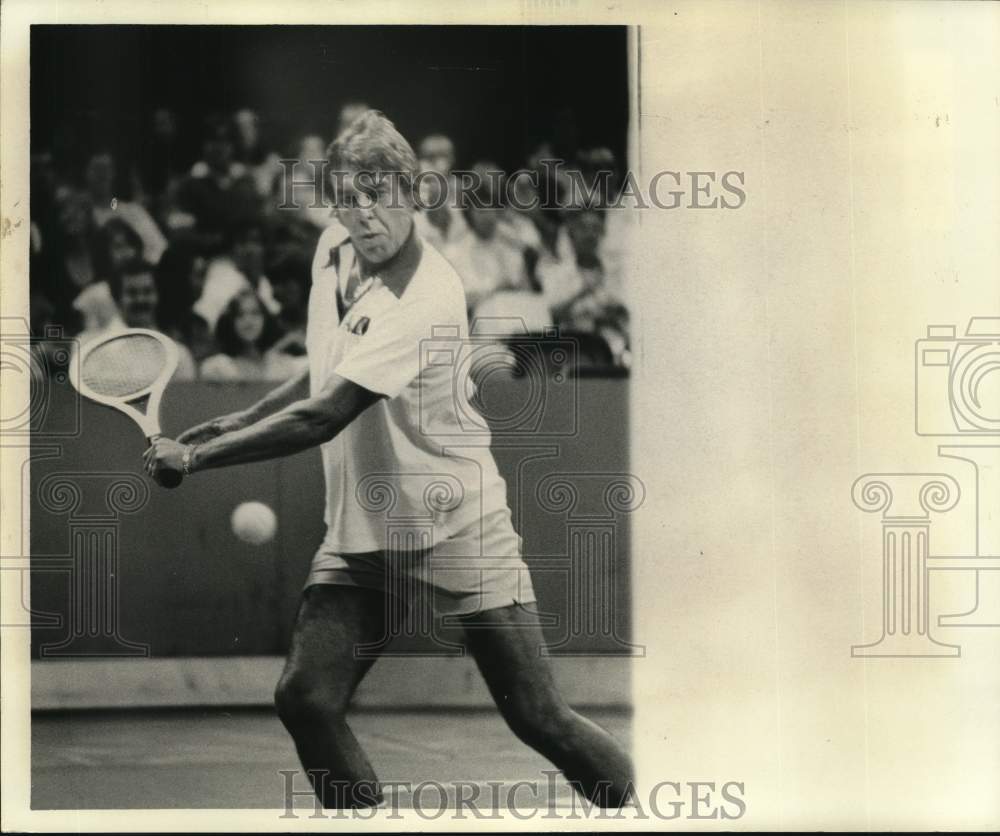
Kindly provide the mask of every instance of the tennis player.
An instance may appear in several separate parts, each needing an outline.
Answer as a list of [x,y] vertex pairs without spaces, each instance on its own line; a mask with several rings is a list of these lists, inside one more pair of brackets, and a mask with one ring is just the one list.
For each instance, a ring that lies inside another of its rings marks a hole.
[[[627,803],[632,770],[627,753],[609,733],[572,710],[557,692],[547,659],[538,653],[544,642],[535,612],[524,606],[536,600],[506,500],[506,488],[487,445],[471,445],[458,418],[469,406],[464,385],[455,386],[456,365],[421,363],[421,346],[438,330],[467,339],[466,303],[460,279],[443,257],[416,234],[410,186],[418,168],[413,149],[383,114],[369,110],[352,122],[328,149],[333,172],[344,172],[337,189],[337,223],[323,233],[314,259],[307,334],[309,370],[277,388],[249,409],[200,424],[174,440],[159,438],[145,454],[146,469],[177,468],[186,474],[289,455],[320,446],[326,482],[326,537],[314,558],[304,589],[286,665],[276,690],[276,706],[323,806],[330,808],[373,806],[383,799],[373,768],[345,720],[350,699],[377,654],[354,652],[359,646],[378,647],[408,590],[431,588],[435,607],[462,618],[466,642],[504,719],[519,738],[554,763],[578,792],[605,808]],[[432,513],[433,550],[416,535],[410,551],[390,541],[385,506],[372,498],[391,496],[395,519],[428,517],[427,479],[443,474],[452,488]],[[394,172],[393,177],[365,178],[363,172]],[[473,561],[448,559],[482,554],[481,568]]]

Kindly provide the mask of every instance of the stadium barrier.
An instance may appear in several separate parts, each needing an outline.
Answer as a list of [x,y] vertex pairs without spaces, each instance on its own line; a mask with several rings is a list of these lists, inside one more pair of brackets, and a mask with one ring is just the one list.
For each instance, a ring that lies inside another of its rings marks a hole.
[[[269,699],[276,668],[286,648],[301,586],[322,533],[323,481],[318,454],[312,450],[287,459],[198,474],[176,491],[161,490],[140,475],[143,440],[126,418],[77,398],[68,387],[52,384],[35,403],[39,415],[31,442],[31,606],[34,704],[36,708],[98,707],[115,705],[256,704]],[[528,376],[490,380],[482,405],[495,429],[494,448],[535,586],[549,653],[574,702],[606,705],[628,703],[628,659],[643,652],[630,641],[629,514],[643,502],[642,484],[628,473],[628,379],[585,377],[554,387]],[[417,615],[409,620],[357,700],[364,705],[432,704],[477,705],[488,699],[469,660],[461,657],[456,627]],[[189,383],[170,386],[163,404],[163,429],[169,435],[211,416],[246,406],[268,389],[266,385]],[[278,536],[264,546],[247,546],[234,537],[228,520],[234,507],[245,500],[260,500],[275,509],[279,520]]]

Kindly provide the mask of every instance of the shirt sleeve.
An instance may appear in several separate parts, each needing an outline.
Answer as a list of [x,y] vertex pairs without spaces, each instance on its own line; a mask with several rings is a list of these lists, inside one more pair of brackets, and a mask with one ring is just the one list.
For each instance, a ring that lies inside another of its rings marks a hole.
[[354,382],[370,391],[393,398],[402,392],[420,373],[422,364],[422,348],[434,338],[435,327],[454,323],[455,317],[449,317],[445,311],[431,300],[422,300],[413,304],[401,305],[372,321],[367,330],[350,349],[345,357],[333,371],[338,375]]

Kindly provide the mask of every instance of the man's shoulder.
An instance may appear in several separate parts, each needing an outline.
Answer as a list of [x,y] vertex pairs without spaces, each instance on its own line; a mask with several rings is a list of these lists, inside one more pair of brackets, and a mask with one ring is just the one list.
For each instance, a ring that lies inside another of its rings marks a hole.
[[[421,299],[444,304],[457,301],[462,295],[462,282],[456,270],[437,248],[425,239],[421,239],[423,250],[420,263],[404,297],[409,296],[413,299]],[[464,300],[462,304],[464,311]]]
[[323,229],[320,235],[317,246],[318,249],[340,246],[348,240],[349,234],[346,228],[336,218],[331,218],[331,223]]
[[313,261],[313,273],[315,278],[315,271],[321,270],[335,262],[335,252],[349,241],[349,235],[347,229],[338,221],[334,219],[321,233],[317,243]]

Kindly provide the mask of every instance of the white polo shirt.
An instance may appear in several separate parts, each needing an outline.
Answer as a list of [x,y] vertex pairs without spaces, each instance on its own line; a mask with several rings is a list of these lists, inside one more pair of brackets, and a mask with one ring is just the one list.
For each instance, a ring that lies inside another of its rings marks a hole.
[[357,256],[344,228],[336,223],[322,234],[313,263],[307,335],[311,390],[316,395],[333,372],[385,397],[366,410],[321,450],[326,481],[325,548],[342,553],[369,552],[399,545],[402,531],[417,550],[450,537],[495,511],[507,509],[506,487],[490,451],[488,427],[469,402],[471,390],[467,377],[468,329],[465,298],[460,278],[440,253],[420,238],[417,230],[380,274],[359,288],[354,304],[347,303],[347,279]]

